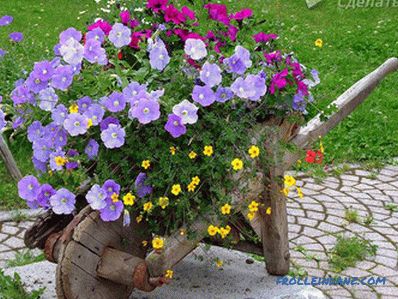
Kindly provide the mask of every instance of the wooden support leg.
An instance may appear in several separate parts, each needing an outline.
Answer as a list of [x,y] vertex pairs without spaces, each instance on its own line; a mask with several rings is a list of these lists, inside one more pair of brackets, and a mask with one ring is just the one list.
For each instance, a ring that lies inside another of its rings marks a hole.
[[16,163],[10,150],[9,149],[7,144],[2,135],[1,133],[0,135],[0,155],[3,159],[6,167],[11,177],[17,182],[22,179],[22,175]]

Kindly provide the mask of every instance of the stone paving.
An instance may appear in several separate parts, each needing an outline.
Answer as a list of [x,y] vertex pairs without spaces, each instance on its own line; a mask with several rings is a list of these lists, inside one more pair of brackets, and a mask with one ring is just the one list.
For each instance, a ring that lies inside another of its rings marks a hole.
[[[304,198],[300,199],[295,196],[294,191],[288,202],[289,234],[293,269],[303,269],[311,276],[323,277],[331,275],[358,277],[373,276],[387,276],[387,283],[383,286],[323,286],[319,287],[328,298],[353,298],[370,299],[375,298],[392,299],[398,297],[398,267],[397,263],[398,253],[398,211],[394,212],[386,208],[394,204],[398,204],[398,166],[387,166],[379,172],[372,172],[354,168],[337,177],[330,176],[318,184],[311,178],[304,176],[297,176],[297,185],[302,187]],[[367,258],[363,262],[358,262],[355,268],[350,268],[338,274],[331,271],[328,262],[328,254],[335,244],[338,234],[348,236],[356,236],[369,240],[378,247],[376,256]],[[12,259],[16,252],[24,249],[23,238],[23,231],[32,223],[28,221],[17,223],[10,221],[0,223],[0,267],[4,267],[7,260]],[[359,223],[349,223],[345,218],[346,209],[357,210],[360,219]],[[373,217],[373,221],[368,225],[364,225],[365,217]],[[316,255],[316,260],[310,257]]]

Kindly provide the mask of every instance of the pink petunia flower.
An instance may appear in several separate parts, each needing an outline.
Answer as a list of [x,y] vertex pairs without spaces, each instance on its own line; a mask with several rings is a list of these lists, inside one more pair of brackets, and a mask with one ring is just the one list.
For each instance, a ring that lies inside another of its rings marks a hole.
[[258,34],[253,35],[253,39],[257,42],[255,43],[266,43],[271,40],[274,40],[278,38],[278,35],[271,33],[272,34],[267,34],[263,32],[256,33]]
[[252,14],[253,14],[251,9],[242,9],[241,11],[237,12],[236,13],[231,15],[230,18],[233,19],[238,20],[236,21],[241,21],[252,16]]

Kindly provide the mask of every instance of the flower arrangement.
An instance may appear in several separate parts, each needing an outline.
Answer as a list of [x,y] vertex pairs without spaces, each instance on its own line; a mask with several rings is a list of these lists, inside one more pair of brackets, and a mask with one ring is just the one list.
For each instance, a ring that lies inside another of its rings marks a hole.
[[[135,4],[113,5],[106,19],[98,19],[83,32],[71,27],[60,34],[54,60],[37,62],[25,80],[20,81],[11,93],[13,124],[17,131],[27,131],[27,137],[32,145],[32,160],[38,174],[25,176],[18,184],[19,195],[32,208],[50,209],[57,214],[70,214],[87,204],[99,211],[102,221],[115,221],[122,217],[126,226],[132,221],[146,221],[149,229],[155,236],[162,236],[189,224],[201,214],[210,212],[218,215],[219,223],[213,223],[208,229],[209,235],[227,239],[231,230],[228,221],[235,208],[228,193],[236,188],[235,178],[253,177],[255,165],[266,165],[267,157],[262,145],[267,137],[267,131],[253,139],[252,128],[272,117],[290,118],[296,122],[301,120],[313,98],[311,91],[320,81],[316,70],[308,72],[291,53],[286,54],[276,48],[278,35],[253,31],[255,20],[251,9],[230,13],[225,5],[209,3],[194,10],[185,6],[178,8],[166,0],[149,0],[145,7],[134,7]],[[248,199],[246,209],[252,219],[259,208],[259,201]],[[161,250],[164,245],[162,237],[155,237],[152,242],[154,249]],[[85,181],[90,181],[87,194],[78,194],[78,187]],[[286,182],[289,187],[295,184],[289,177]]]

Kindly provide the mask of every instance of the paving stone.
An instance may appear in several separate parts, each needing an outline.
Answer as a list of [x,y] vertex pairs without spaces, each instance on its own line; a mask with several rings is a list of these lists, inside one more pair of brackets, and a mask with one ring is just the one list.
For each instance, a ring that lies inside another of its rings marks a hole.
[[[375,262],[379,264],[383,265],[387,267],[394,268],[396,269],[397,267],[397,261],[396,257],[394,258],[385,257],[380,255],[377,255],[375,258]],[[396,275],[398,275],[398,271],[396,271]]]
[[321,222],[319,226],[318,225],[318,229],[325,231],[325,232],[334,233],[340,232],[344,230],[344,228],[334,225],[325,222]]
[[372,261],[370,261],[364,260],[366,261],[361,261],[357,263],[356,267],[363,270],[369,270],[375,267],[376,265],[376,263]]
[[1,229],[1,232],[7,234],[12,235],[16,234],[19,230],[19,228],[12,226],[4,224],[3,225]]
[[395,276],[397,275],[397,271],[392,269],[392,268],[381,265],[377,265],[376,267],[369,271],[371,272],[382,277],[389,276]]
[[360,182],[359,181],[360,178],[358,176],[352,175],[348,175],[344,174],[340,176],[340,177],[343,182],[348,181]]
[[24,241],[21,239],[14,237],[12,237],[3,242],[3,244],[8,246],[9,247],[13,249],[22,248],[26,247],[25,246]]

